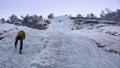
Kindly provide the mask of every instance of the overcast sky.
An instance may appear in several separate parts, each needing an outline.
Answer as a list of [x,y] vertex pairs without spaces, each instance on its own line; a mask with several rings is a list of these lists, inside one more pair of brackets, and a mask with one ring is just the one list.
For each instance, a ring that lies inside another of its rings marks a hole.
[[0,18],[7,18],[12,14],[16,14],[19,18],[21,15],[25,16],[27,14],[32,15],[36,14],[39,15],[43,15],[45,18],[48,14],[53,13],[54,13],[55,16],[63,15],[68,14],[68,15],[71,14],[72,16],[76,16],[76,14],[81,13],[79,14],[86,15],[88,13],[93,13],[97,15],[99,15],[102,9],[103,11],[106,8],[108,8],[112,10],[113,11],[117,10],[115,9],[120,9],[120,0],[0,0]]

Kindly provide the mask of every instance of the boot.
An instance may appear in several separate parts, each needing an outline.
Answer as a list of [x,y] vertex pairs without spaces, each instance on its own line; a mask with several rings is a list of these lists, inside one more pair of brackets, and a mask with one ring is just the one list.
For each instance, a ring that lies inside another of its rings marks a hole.
[[19,54],[22,54],[22,50],[21,51],[20,49]]

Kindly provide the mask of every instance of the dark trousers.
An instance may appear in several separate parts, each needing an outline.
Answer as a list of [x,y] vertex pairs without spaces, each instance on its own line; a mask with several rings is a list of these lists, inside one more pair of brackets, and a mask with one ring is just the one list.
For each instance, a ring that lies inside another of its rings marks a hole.
[[17,36],[16,39],[15,43],[15,47],[17,47],[17,43],[19,39],[20,41],[20,49],[22,52],[23,45],[23,41],[22,37]]

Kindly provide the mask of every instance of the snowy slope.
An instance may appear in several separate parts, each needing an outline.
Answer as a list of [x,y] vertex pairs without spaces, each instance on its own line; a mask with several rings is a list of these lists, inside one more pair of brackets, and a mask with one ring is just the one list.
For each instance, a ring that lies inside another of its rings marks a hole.
[[[99,43],[101,45],[108,45],[108,46],[113,43],[118,45],[119,43],[120,38],[115,36],[112,36],[108,34],[98,32],[94,30],[81,30],[75,31],[77,30],[71,31],[70,32],[72,22],[68,17],[62,16],[61,18],[61,16],[52,20],[52,24],[50,24],[49,29],[45,31],[43,31],[32,29],[26,27],[10,25],[11,24],[0,24],[0,32],[1,32],[0,36],[4,37],[6,38],[1,39],[0,42],[0,68],[119,68],[120,66],[120,56],[116,54],[112,54],[98,47]],[[18,45],[18,49],[15,49],[14,46],[15,37],[17,32],[22,29],[26,32],[26,38],[24,41],[23,51],[23,55],[19,55],[18,53],[19,49],[19,42]],[[7,28],[5,29],[2,28]]]
[[72,29],[73,25],[73,21],[67,16],[60,16],[56,17],[52,20],[50,25],[49,26],[48,30],[53,31],[51,30],[62,31],[70,31]]
[[107,51],[111,51],[112,49],[112,52],[117,52],[117,54],[120,54],[120,48],[119,50],[120,46],[120,37],[111,35],[101,32],[97,32],[94,30],[77,30],[70,32],[75,35],[81,35],[87,37],[92,40],[96,42],[98,45],[97,46],[101,48],[102,48]]
[[120,26],[111,25],[107,25],[98,29],[103,31],[102,32],[115,36],[120,36]]

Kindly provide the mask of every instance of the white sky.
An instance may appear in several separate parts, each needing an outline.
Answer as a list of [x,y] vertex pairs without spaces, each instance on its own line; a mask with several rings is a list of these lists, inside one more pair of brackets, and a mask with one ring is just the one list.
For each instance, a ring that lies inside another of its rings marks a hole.
[[71,14],[73,16],[75,16],[80,13],[80,14],[85,15],[88,13],[93,13],[97,15],[98,16],[101,12],[101,10],[105,10],[103,9],[108,8],[112,10],[113,11],[117,10],[115,9],[120,9],[120,0],[0,0],[0,18],[8,18],[8,17],[12,15],[10,14],[16,14],[19,18],[21,15],[25,16],[26,14],[33,15],[35,14],[44,16],[45,17],[51,13],[54,13],[55,16],[63,15],[68,14],[68,15]]

